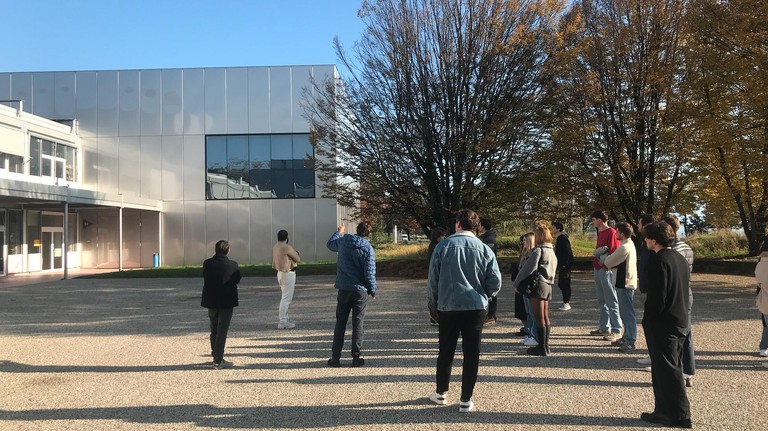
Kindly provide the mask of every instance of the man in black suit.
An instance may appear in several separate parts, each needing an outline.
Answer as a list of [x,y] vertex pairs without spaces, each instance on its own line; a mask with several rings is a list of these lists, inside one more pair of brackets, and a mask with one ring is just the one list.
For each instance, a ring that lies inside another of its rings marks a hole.
[[223,359],[225,345],[228,331],[233,313],[233,308],[238,305],[238,296],[237,285],[242,278],[237,262],[229,259],[230,244],[225,240],[219,240],[215,246],[215,255],[204,261],[203,268],[204,286],[203,286],[201,306],[208,308],[208,314],[210,322],[210,342],[213,359],[213,369],[229,368],[233,363]]
[[652,383],[656,407],[652,413],[642,413],[641,420],[671,427],[691,428],[690,405],[686,393],[682,367],[683,346],[688,330],[688,291],[689,285],[688,264],[681,254],[671,248],[677,237],[671,226],[664,222],[655,222],[644,226],[645,243],[650,251],[645,274],[648,278],[647,292],[642,323],[652,364]]

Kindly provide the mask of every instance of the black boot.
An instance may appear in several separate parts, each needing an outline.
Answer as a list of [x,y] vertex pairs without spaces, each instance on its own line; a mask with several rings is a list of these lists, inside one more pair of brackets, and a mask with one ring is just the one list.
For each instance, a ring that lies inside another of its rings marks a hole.
[[538,345],[527,349],[527,355],[544,356],[548,356],[545,347],[545,332],[544,328],[537,326],[535,329],[537,332]]
[[549,325],[545,327],[544,346],[547,355],[551,354],[549,342],[550,338],[551,329],[551,325]]

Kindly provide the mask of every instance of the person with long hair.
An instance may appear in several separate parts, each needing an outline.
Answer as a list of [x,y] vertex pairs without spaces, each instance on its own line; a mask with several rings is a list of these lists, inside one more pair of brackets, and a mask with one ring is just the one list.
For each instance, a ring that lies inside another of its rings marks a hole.
[[549,304],[552,294],[552,288],[555,281],[555,275],[557,267],[557,258],[554,252],[553,239],[549,227],[543,223],[537,223],[533,233],[536,246],[531,252],[524,265],[520,268],[520,272],[513,283],[513,288],[530,283],[531,306],[536,324],[535,330],[538,336],[538,345],[527,350],[528,355],[545,356],[550,355],[549,338],[551,331],[551,324],[549,316]]
[[[523,329],[526,335],[521,343],[527,346],[534,346],[538,344],[538,335],[535,329],[536,324],[531,306],[530,295],[530,289],[527,289],[528,286],[519,285],[515,290],[516,294],[516,300],[518,296],[523,304],[523,312],[519,314],[526,316],[523,322],[524,327]],[[513,273],[512,281],[516,279],[535,247],[535,238],[533,232],[529,232],[520,236],[520,258],[517,269]]]

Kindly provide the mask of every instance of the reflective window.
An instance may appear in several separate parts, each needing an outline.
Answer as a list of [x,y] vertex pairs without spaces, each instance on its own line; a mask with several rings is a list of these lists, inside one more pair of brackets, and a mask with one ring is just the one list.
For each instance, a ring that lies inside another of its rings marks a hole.
[[[76,181],[77,152],[76,148],[60,143],[32,136],[30,140],[29,176],[43,176]],[[23,162],[21,167],[15,166],[14,169],[23,169]]]
[[206,198],[210,200],[219,199],[307,198],[315,198],[315,190],[314,153],[307,134],[278,134],[274,135],[242,135],[206,136]]
[[9,255],[23,254],[23,212],[19,210],[8,209],[8,223],[6,227],[7,242]]

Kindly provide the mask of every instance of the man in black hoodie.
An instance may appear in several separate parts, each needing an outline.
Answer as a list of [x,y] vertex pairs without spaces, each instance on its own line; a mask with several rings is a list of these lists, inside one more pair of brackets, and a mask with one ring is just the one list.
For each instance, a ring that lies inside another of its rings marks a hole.
[[570,241],[568,236],[564,231],[564,227],[562,223],[558,222],[553,222],[551,226],[551,230],[556,242],[554,248],[558,263],[557,274],[558,272],[558,286],[562,293],[563,299],[563,305],[558,309],[561,311],[567,311],[572,308],[570,304],[571,294],[571,272],[574,258]]
[[204,261],[203,266],[204,284],[202,294],[201,306],[208,308],[208,313],[210,324],[210,337],[211,353],[213,357],[213,369],[229,368],[233,363],[223,359],[225,345],[234,307],[239,305],[237,286],[242,277],[237,262],[229,259],[230,244],[225,240],[219,240],[215,245],[215,255]]
[[[496,231],[492,230],[492,223],[490,219],[483,217],[480,220],[480,224],[479,237],[482,242],[490,247],[496,257],[498,248],[496,243],[497,239],[497,235]],[[487,318],[485,323],[491,325],[496,323],[497,319],[497,310],[498,306],[497,299],[497,295],[489,298]]]

